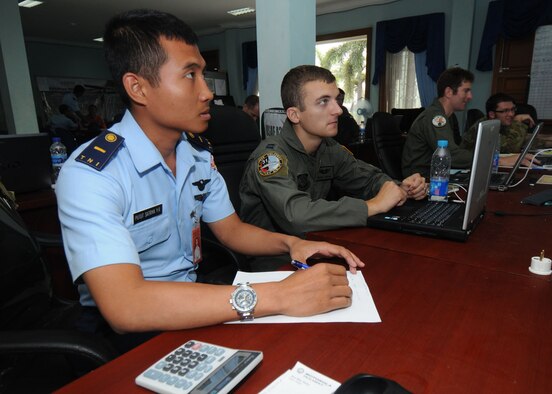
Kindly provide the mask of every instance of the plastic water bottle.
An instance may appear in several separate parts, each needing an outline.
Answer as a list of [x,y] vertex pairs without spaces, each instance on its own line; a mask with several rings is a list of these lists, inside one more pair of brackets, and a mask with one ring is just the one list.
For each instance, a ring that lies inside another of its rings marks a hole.
[[450,153],[448,150],[448,140],[438,140],[438,146],[432,157],[430,175],[430,181],[429,200],[434,201],[447,201],[448,186],[450,173],[451,161]]
[[59,137],[53,137],[52,139],[53,143],[50,147],[50,151],[52,164],[52,180],[54,185],[57,181],[58,176],[64,162],[66,161],[67,157],[67,151],[65,145],[61,142]]
[[364,121],[361,121],[359,128],[359,143],[365,143],[366,139],[366,137],[365,126]]
[[496,142],[492,165],[492,173],[498,173],[499,168],[500,150],[500,136],[498,136],[498,140]]

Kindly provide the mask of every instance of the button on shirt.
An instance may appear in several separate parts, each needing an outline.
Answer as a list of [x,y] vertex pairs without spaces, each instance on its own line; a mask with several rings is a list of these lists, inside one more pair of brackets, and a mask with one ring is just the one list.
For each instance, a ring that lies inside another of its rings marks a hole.
[[[192,230],[200,218],[207,222],[216,222],[234,213],[223,178],[212,163],[211,152],[190,145],[184,133],[176,148],[177,168],[175,177],[152,142],[145,135],[128,110],[121,122],[110,128],[113,132],[125,138],[124,142],[101,172],[75,160],[84,147],[80,147],[63,166],[56,189],[65,250],[74,282],[78,280],[86,271],[102,266],[120,263],[140,264],[145,280],[192,281],[196,279],[192,254]],[[95,305],[85,285],[79,285],[82,305]]]

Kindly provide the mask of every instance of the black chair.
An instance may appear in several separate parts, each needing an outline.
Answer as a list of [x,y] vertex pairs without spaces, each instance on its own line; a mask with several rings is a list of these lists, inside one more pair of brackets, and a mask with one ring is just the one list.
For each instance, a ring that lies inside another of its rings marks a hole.
[[401,167],[402,153],[405,139],[395,120],[394,115],[384,112],[376,112],[372,117],[372,137],[375,153],[379,163],[380,168],[387,174],[394,179],[403,180]]
[[409,131],[412,124],[419,114],[425,110],[424,106],[419,108],[391,108],[391,114],[394,115],[401,116],[400,121],[400,128],[401,132],[406,133]]
[[[42,256],[39,241],[29,232],[15,208],[15,204],[10,193],[0,184],[0,381],[0,392],[51,392],[117,356],[117,352],[103,339],[77,331],[73,327],[80,313],[80,304],[76,301],[64,300],[53,295],[52,287],[47,265]],[[42,239],[50,245],[62,245],[59,237]]]
[[523,103],[516,103],[516,114],[527,114],[531,116],[533,120],[534,120],[537,124],[538,120],[537,112],[535,107],[529,104]]
[[57,128],[49,133],[51,138],[55,137],[59,137],[61,142],[65,145],[67,152],[68,157],[79,145],[77,141],[76,136],[71,131],[61,128]]
[[482,111],[476,108],[472,108],[467,111],[466,124],[463,132],[467,132],[478,120],[482,119],[485,115]]
[[269,136],[281,134],[280,133],[284,123],[287,118],[286,112],[283,108],[279,107],[272,107],[274,108],[269,108],[263,111],[261,118],[261,128],[262,140]]
[[[229,106],[215,106],[210,109],[211,117],[208,128],[203,135],[211,142],[216,166],[218,170],[225,180],[228,190],[230,199],[237,213],[239,213],[241,202],[239,194],[239,185],[244,171],[245,165],[252,151],[257,147],[261,140],[258,128],[254,120],[247,114],[238,108]],[[248,270],[248,265],[244,256],[234,253],[220,244],[207,226],[202,226],[204,262],[199,264],[198,275],[202,275],[199,281],[213,283],[226,283],[233,280],[237,269]]]

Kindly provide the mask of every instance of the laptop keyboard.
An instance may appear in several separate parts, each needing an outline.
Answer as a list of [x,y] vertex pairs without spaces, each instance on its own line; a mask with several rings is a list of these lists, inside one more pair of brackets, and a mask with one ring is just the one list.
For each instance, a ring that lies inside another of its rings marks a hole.
[[421,207],[405,218],[405,221],[412,223],[431,225],[442,227],[447,220],[462,206],[460,204],[437,202],[429,202],[422,207]]

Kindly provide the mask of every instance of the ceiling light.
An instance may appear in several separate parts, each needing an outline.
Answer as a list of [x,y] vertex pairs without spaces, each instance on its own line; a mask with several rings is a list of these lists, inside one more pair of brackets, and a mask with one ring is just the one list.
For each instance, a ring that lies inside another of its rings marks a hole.
[[250,7],[246,7],[244,8],[236,9],[228,11],[226,12],[234,16],[238,16],[241,15],[255,12],[255,9]]
[[39,5],[43,3],[42,1],[30,0],[25,0],[18,3],[18,4],[20,7],[31,8]]
[[103,37],[100,37],[93,39],[93,41],[102,42],[103,42]]

